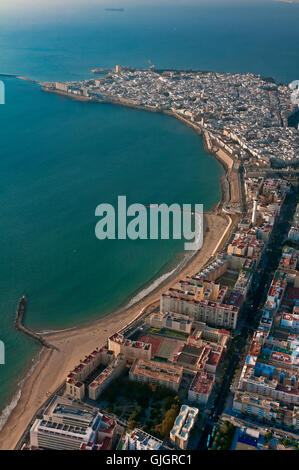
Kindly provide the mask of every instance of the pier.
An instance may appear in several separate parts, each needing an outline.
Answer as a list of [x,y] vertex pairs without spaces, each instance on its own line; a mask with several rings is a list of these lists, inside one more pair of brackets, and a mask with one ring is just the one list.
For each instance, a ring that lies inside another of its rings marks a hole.
[[41,344],[42,346],[48,348],[46,349],[58,350],[58,348],[51,344],[46,341],[40,334],[36,333],[28,328],[24,326],[23,322],[25,313],[26,312],[27,300],[25,296],[22,296],[19,301],[17,306],[15,324],[16,329],[22,332],[28,336],[32,338]]

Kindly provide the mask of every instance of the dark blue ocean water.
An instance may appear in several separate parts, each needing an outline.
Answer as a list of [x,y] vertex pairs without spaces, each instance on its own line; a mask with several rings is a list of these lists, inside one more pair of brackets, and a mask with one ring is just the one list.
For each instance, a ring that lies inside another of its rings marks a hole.
[[124,0],[116,2],[126,7],[124,12],[106,12],[103,7],[109,5],[110,1],[93,2],[93,6],[89,6],[89,1],[80,2],[66,1],[59,2],[60,8],[49,8],[42,14],[43,9],[37,5],[50,3],[42,0],[34,3],[35,8],[2,15],[0,35],[1,67],[3,71],[19,73],[38,79],[73,79],[89,76],[90,68],[98,66],[112,67],[117,63],[141,67],[147,66],[149,59],[158,67],[194,68],[204,70],[235,72],[252,72],[274,77],[278,80],[288,82],[298,78],[299,50],[298,46],[299,40],[298,25],[299,5],[261,0],[228,0],[194,1],[195,5],[188,5],[188,0],[177,6],[175,1],[153,6],[142,6],[145,2],[136,2],[136,6]]
[[[91,320],[119,307],[155,278],[171,268],[182,251],[182,242],[115,241],[100,242],[94,237],[95,207],[102,202],[116,203],[117,195],[127,194],[128,201],[149,204],[154,202],[203,203],[207,211],[220,199],[219,179],[222,170],[218,163],[203,151],[201,139],[189,128],[169,117],[105,105],[88,104],[41,92],[37,86],[18,80],[6,79],[6,105],[0,107],[0,199],[1,262],[0,267],[0,339],[5,340],[7,356],[5,366],[0,366],[0,409],[9,399],[21,373],[29,365],[36,348],[29,339],[15,332],[13,326],[14,313],[18,297],[25,292],[29,298],[28,325],[41,330],[67,327]],[[96,67],[111,67],[117,63],[145,67],[150,59],[157,67],[191,68],[235,72],[255,72],[287,83],[299,77],[299,57],[298,6],[281,4],[227,6],[141,7],[127,7],[123,13],[104,12],[103,5],[74,7],[70,1],[67,8],[55,12],[50,8],[47,16],[37,8],[12,13],[0,7],[0,72],[16,73],[40,80],[73,80],[91,76],[90,69]]]

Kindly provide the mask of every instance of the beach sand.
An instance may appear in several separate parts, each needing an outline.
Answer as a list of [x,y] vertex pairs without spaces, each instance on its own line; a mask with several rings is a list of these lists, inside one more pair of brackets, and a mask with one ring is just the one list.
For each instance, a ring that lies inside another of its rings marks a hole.
[[22,435],[35,413],[46,400],[49,394],[55,391],[63,382],[70,371],[87,355],[96,347],[101,347],[106,343],[108,336],[124,327],[139,315],[150,309],[146,307],[154,303],[157,307],[161,294],[170,287],[174,287],[179,280],[188,274],[193,274],[201,268],[209,259],[217,246],[222,235],[228,236],[228,219],[214,213],[207,213],[205,217],[206,230],[202,249],[196,254],[182,270],[169,277],[152,292],[131,307],[115,314],[111,314],[91,324],[70,330],[46,335],[47,341],[58,347],[59,351],[44,350],[40,360],[35,369],[25,382],[23,386],[20,399],[0,433],[0,449],[13,449]]

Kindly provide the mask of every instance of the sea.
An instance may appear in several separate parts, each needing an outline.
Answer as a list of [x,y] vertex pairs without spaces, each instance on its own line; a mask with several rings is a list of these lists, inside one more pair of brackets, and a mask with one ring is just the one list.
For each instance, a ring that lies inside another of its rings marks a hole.
[[[16,331],[13,325],[18,298],[25,293],[28,298],[27,325],[38,331],[55,331],[75,327],[114,312],[159,284],[184,258],[183,242],[176,240],[98,240],[95,235],[95,208],[101,203],[117,204],[118,195],[126,195],[128,204],[136,202],[147,205],[154,203],[202,203],[207,212],[221,199],[220,180],[223,170],[219,163],[204,151],[202,139],[194,131],[172,117],[114,106],[75,101],[63,96],[43,92],[36,84],[14,78],[0,77],[5,82],[6,102],[0,109],[0,337],[5,345],[5,365],[0,365],[0,429],[18,401],[23,381],[33,366],[40,349],[29,338]],[[113,68],[116,64],[145,67],[209,70],[223,72],[254,72],[286,84],[299,78],[299,5],[268,1],[195,3],[135,4],[123,1],[116,2],[115,7],[122,7],[125,11],[105,11],[111,2],[81,2],[69,0],[58,8],[51,2],[42,2],[38,5],[14,8],[14,1],[0,3],[0,73],[22,75],[38,81],[75,80],[93,77],[91,69],[98,67]]]

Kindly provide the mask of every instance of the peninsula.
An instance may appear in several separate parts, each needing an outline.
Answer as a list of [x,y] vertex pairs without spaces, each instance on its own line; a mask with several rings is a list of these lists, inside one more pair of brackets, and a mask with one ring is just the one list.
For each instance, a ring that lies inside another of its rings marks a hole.
[[[286,239],[299,240],[298,210],[296,206],[298,147],[298,131],[292,118],[297,110],[292,104],[288,87],[252,74],[228,74],[211,72],[143,69],[118,66],[103,77],[73,82],[40,83],[44,90],[81,100],[120,105],[174,116],[203,136],[206,147],[227,169],[222,182],[222,200],[212,212],[205,214],[204,246],[183,268],[135,305],[86,327],[47,335],[55,349],[44,350],[41,360],[23,388],[21,398],[0,434],[0,448],[33,449],[37,448],[108,449],[207,449],[240,448],[249,431],[251,447],[267,448],[267,423],[275,416],[283,437],[298,446],[298,358],[297,304],[288,299],[299,299],[298,246],[278,252],[276,248]],[[58,425],[65,413],[75,424],[77,407],[82,415],[84,431]],[[253,398],[259,411],[246,406]],[[247,422],[243,410],[251,415]],[[189,422],[187,429],[180,424]]]

